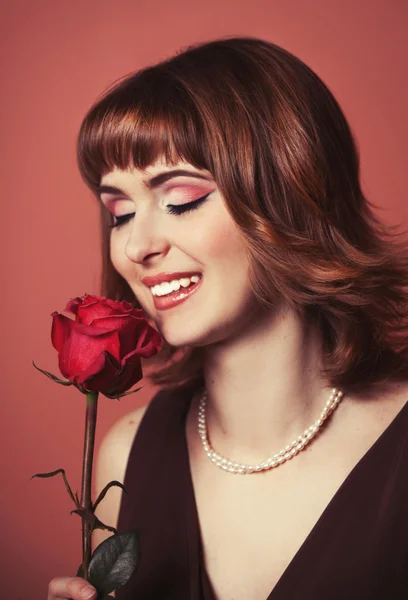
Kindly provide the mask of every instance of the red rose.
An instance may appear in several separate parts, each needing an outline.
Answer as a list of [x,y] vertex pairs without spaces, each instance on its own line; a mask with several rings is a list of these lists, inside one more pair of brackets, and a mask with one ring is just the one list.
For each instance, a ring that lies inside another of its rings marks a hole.
[[126,301],[121,302],[97,296],[86,295],[70,300],[64,311],[75,314],[75,321],[57,312],[52,313],[53,320],[51,336],[54,348],[58,351],[60,372],[72,383],[86,391],[97,391],[107,395],[118,395],[129,389],[142,378],[141,359],[151,357],[161,349],[162,341],[159,333],[148,324],[141,309],[135,309]]

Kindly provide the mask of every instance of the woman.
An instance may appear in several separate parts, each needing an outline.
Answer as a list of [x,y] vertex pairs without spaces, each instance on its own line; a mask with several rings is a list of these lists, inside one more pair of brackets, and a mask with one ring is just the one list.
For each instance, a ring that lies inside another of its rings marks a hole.
[[[85,181],[101,200],[104,267],[103,294],[144,308],[167,342],[167,361],[151,378],[164,387],[146,409],[139,409],[115,424],[102,443],[97,463],[97,488],[114,479],[123,481],[128,492],[121,501],[119,490],[111,490],[99,507],[99,519],[123,531],[140,528],[142,556],[138,571],[115,598],[241,600],[408,598],[408,414],[407,247],[378,223],[360,189],[358,157],[350,130],[336,101],[321,80],[302,62],[274,44],[251,38],[233,38],[197,46],[121,81],[90,110],[82,125],[78,145],[79,166]],[[47,599],[87,597],[83,579],[53,578]],[[107,536],[95,533],[95,546]]]

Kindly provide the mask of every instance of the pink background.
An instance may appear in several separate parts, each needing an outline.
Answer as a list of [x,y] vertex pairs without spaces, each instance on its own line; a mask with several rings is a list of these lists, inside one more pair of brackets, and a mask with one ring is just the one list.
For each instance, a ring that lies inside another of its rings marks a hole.
[[[68,515],[72,507],[61,478],[29,481],[31,474],[65,468],[73,489],[79,488],[83,435],[84,399],[75,389],[57,386],[33,368],[31,361],[57,374],[56,354],[50,343],[51,311],[62,311],[69,297],[98,292],[99,257],[97,205],[81,181],[75,163],[75,139],[82,116],[101,91],[120,76],[168,56],[184,45],[227,35],[255,35],[274,42],[298,55],[324,79],[340,102],[357,137],[362,157],[362,179],[366,193],[382,210],[383,218],[391,223],[407,225],[407,134],[406,109],[408,105],[406,32],[408,4],[403,0],[207,0],[199,3],[180,0],[84,1],[3,0],[0,7],[2,71],[1,118],[2,258],[6,257],[1,302],[1,372],[2,376],[1,427],[1,595],[9,600],[45,600],[48,581],[56,574],[73,574],[80,561],[80,518]],[[153,396],[151,387],[117,403],[101,396],[97,442],[116,418]]]

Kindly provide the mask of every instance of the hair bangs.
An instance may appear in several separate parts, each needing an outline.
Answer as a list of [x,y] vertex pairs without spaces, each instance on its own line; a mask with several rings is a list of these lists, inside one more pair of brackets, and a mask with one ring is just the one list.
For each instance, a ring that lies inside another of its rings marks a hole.
[[150,70],[140,72],[113,88],[109,94],[91,108],[84,120],[79,133],[77,149],[78,161],[81,174],[88,186],[95,191],[98,187],[102,176],[116,168],[123,170],[130,168],[143,169],[161,159],[172,165],[181,160],[189,163],[197,168],[211,170],[211,157],[208,150],[214,142],[206,139],[206,129],[194,100],[180,83],[154,71]]

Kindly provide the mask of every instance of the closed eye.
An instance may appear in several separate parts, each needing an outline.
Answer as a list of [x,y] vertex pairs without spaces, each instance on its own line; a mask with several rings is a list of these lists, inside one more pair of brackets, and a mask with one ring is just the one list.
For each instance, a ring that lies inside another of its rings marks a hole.
[[116,219],[114,223],[107,226],[110,228],[114,228],[119,227],[123,224],[127,222],[135,213],[131,213],[129,214],[122,215],[120,216],[116,216],[115,219]]
[[[179,205],[174,205],[170,204],[166,207],[169,214],[180,215],[198,208],[203,204],[211,192],[204,196],[195,200],[191,202]],[[108,225],[109,228],[114,228],[119,227],[123,224],[127,222],[133,217],[135,213],[131,213],[115,217],[116,221],[112,224]]]
[[172,204],[167,205],[167,209],[170,214],[179,215],[197,208],[207,199],[211,192],[204,196],[191,202],[179,205],[170,205]]

